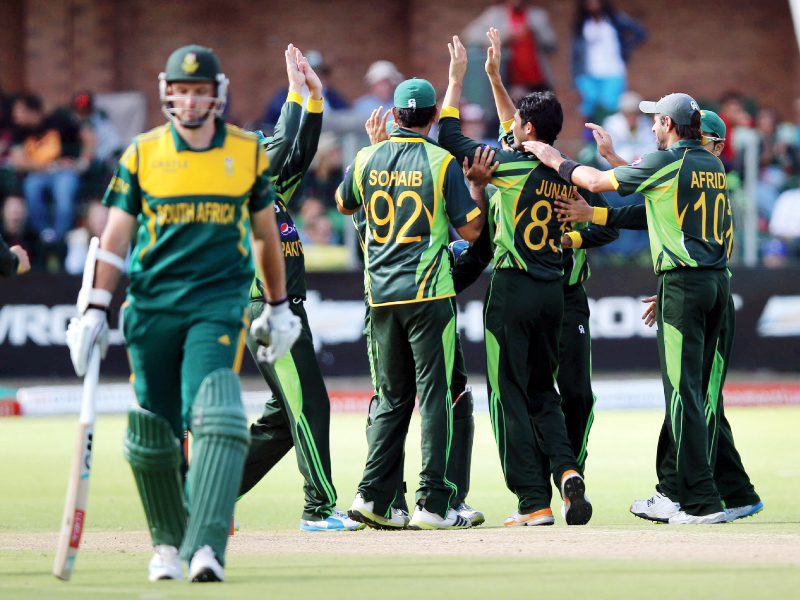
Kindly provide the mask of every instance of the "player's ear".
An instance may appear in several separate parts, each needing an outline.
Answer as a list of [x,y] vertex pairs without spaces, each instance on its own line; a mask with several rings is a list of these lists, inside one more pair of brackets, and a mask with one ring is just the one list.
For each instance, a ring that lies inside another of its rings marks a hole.
[[714,146],[713,150],[713,154],[718,157],[722,154],[723,150],[724,150],[725,144],[724,142],[717,142]]
[[430,124],[434,124],[438,121],[439,109],[437,105],[435,108],[435,111],[430,122]]
[[392,117],[395,123],[399,125],[399,123],[396,111],[396,107],[392,107],[391,111]]

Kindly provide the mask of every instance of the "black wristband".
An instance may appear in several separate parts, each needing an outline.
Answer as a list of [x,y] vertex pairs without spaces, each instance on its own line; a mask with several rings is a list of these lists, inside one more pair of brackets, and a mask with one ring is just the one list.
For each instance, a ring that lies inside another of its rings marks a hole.
[[572,173],[577,167],[582,166],[580,163],[567,159],[560,164],[558,170],[559,176],[566,181],[572,185]]
[[281,300],[273,301],[267,300],[267,304],[272,307],[275,307],[285,303],[288,301],[288,296],[284,296]]

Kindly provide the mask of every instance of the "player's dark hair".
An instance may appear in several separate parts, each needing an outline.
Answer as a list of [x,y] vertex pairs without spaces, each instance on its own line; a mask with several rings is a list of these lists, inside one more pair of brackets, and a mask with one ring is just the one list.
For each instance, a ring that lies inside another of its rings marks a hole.
[[[680,139],[700,140],[702,136],[701,127],[701,115],[699,111],[695,111],[692,115],[690,125],[680,125],[673,123],[675,132]],[[659,114],[662,126],[665,121],[665,117]]]
[[43,112],[43,104],[41,99],[38,95],[29,93],[24,93],[18,95],[14,97],[14,102],[20,102],[24,104],[27,109],[38,112]]
[[561,104],[555,94],[550,91],[544,92],[531,92],[520,99],[517,106],[522,124],[531,123],[535,130],[537,140],[552,145],[561,131],[563,123],[563,113]]
[[420,108],[396,108],[397,120],[398,124],[404,128],[422,128],[431,123],[436,111],[436,105],[428,107]]

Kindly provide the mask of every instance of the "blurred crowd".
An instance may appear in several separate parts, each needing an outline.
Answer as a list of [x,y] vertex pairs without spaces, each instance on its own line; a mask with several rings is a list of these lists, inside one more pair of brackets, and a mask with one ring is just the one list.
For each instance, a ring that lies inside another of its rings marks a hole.
[[[497,27],[503,44],[503,78],[515,100],[528,92],[551,89],[555,79],[549,62],[554,52],[570,52],[570,85],[579,95],[578,113],[564,118],[599,123],[612,135],[617,153],[630,161],[656,150],[651,120],[639,111],[640,95],[627,87],[627,65],[648,35],[647,28],[606,0],[576,0],[569,42],[558,40],[546,9],[525,0],[508,0],[488,7],[460,33],[470,58],[461,107],[462,126],[466,135],[497,147],[498,120],[489,83],[483,72],[489,27]],[[46,113],[38,96],[26,94],[0,98],[0,200],[2,204],[2,236],[9,245],[20,244],[29,252],[34,270],[81,272],[89,238],[103,230],[106,214],[100,200],[124,144],[107,115],[95,108],[92,93],[76,94],[71,104]],[[781,266],[800,259],[800,98],[790,118],[746,95],[730,91],[717,98],[698,100],[703,108],[717,111],[727,127],[722,157],[738,214],[737,231],[742,229],[747,146],[756,149],[757,182],[755,186],[760,260],[765,266]],[[339,118],[350,125],[330,128],[322,134],[315,159],[289,205],[309,260],[309,269],[346,267],[348,252],[331,250],[346,244],[353,225],[336,210],[334,196],[346,166],[344,139],[357,134],[355,149],[367,143],[362,124],[377,107],[391,108],[395,88],[405,77],[390,60],[378,60],[368,67],[361,92],[344,94],[331,85],[332,67],[317,50],[305,54],[322,81],[327,125]],[[650,265],[648,233],[624,230],[616,243],[596,251],[597,262]],[[245,127],[272,132],[289,89],[284,87],[267,100],[262,116]],[[576,160],[602,168],[610,167],[598,154],[590,131],[586,129]],[[633,201],[608,194],[612,206]]]

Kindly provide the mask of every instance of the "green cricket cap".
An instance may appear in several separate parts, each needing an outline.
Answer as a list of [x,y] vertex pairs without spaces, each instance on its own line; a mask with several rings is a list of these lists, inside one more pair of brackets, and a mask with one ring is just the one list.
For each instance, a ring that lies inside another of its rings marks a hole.
[[175,50],[168,59],[165,71],[165,80],[169,82],[176,81],[206,81],[217,82],[217,75],[222,73],[221,64],[212,49],[197,45],[188,45]]
[[395,90],[394,97],[394,106],[397,108],[424,108],[436,105],[436,93],[431,83],[423,79],[414,78],[401,82]]
[[639,107],[642,112],[648,114],[659,114],[663,116],[669,116],[676,125],[691,125],[691,119],[694,113],[699,111],[699,106],[695,100],[687,94],[681,93],[674,93],[665,96],[656,102],[652,101],[644,101],[640,102]]
[[722,141],[724,141],[726,136],[726,126],[723,120],[715,112],[707,110],[701,110],[701,132],[712,133]]

